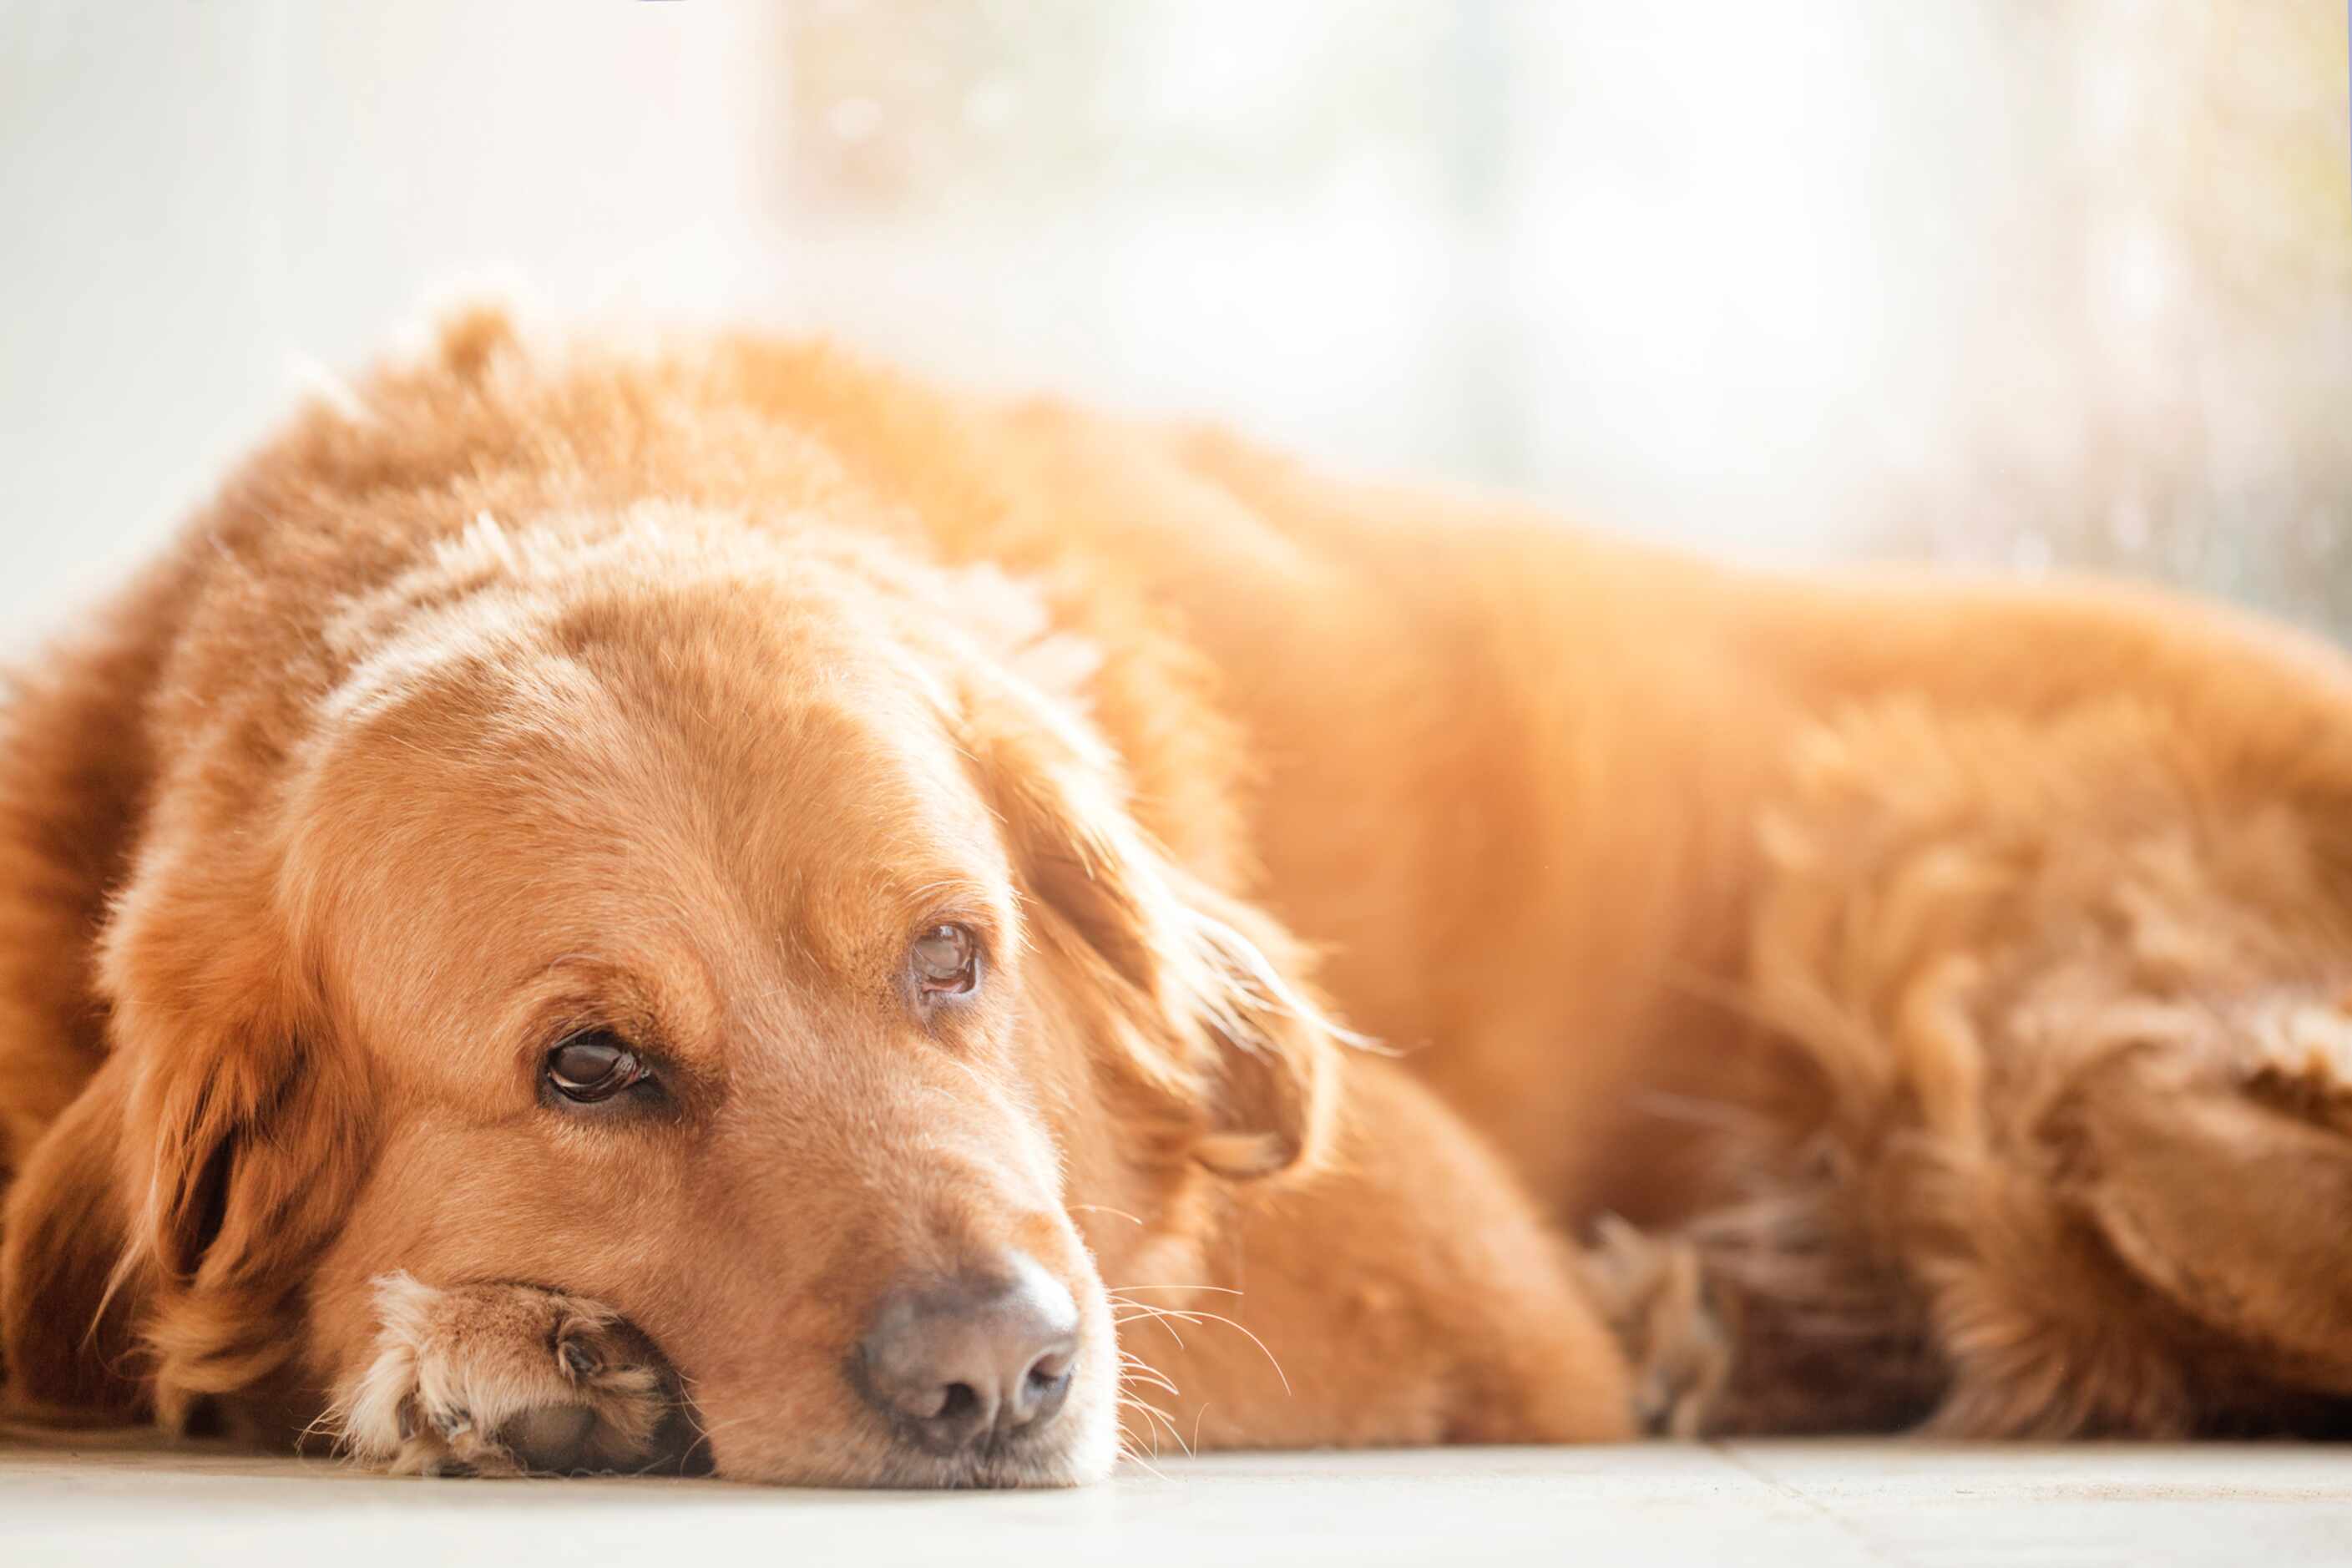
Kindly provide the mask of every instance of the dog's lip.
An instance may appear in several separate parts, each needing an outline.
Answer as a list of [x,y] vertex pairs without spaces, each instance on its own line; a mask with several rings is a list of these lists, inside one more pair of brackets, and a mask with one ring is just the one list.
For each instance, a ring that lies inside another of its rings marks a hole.
[[947,1484],[954,1488],[977,1489],[1062,1488],[1080,1484],[1081,1479],[1070,1452],[1073,1446],[1066,1441],[1052,1445],[1054,1452],[1046,1455],[1023,1455],[1010,1448],[1002,1454],[982,1455],[968,1466],[968,1474]]
[[1049,1489],[1075,1487],[1087,1482],[1076,1460],[1076,1443],[1064,1436],[1025,1438],[1017,1436],[979,1451],[950,1457],[913,1451],[899,1454],[887,1471],[868,1485],[877,1489],[924,1490]]
[[1086,1485],[1095,1479],[1082,1461],[1085,1443],[1074,1434],[992,1445],[982,1450],[950,1456],[929,1454],[918,1448],[898,1447],[867,1472],[814,1473],[800,1467],[733,1468],[723,1462],[701,1473],[734,1484],[821,1489],[929,1491],[978,1489],[1059,1489]]

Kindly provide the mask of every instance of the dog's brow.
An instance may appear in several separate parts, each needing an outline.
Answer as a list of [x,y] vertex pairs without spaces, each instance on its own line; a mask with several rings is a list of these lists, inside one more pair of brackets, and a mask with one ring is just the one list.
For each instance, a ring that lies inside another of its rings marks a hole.
[[586,1001],[638,1016],[635,1021],[659,1025],[664,1042],[673,1049],[697,1055],[721,1018],[723,988],[708,963],[687,943],[665,944],[661,951],[625,958],[614,953],[576,950],[556,955],[538,968],[529,988],[571,997],[570,1005]]

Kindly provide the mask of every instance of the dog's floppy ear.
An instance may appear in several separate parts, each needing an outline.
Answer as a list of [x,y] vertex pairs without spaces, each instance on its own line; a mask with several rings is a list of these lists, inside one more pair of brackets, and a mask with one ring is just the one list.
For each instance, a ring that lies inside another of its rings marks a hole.
[[213,880],[192,882],[159,867],[135,880],[102,947],[101,980],[111,1001],[110,1034],[121,1082],[119,1166],[127,1230],[113,1284],[141,1295],[135,1310],[157,1416],[168,1425],[182,1424],[199,1399],[250,1390],[282,1368],[299,1342],[294,1322],[308,1263],[334,1233],[364,1170],[354,1099],[329,1054],[317,1050],[324,1014],[263,893],[243,899]]
[[1177,1111],[1186,1153],[1203,1167],[1233,1180],[1251,1180],[1310,1167],[1321,1151],[1336,1101],[1334,1026],[1301,978],[1304,956],[1297,942],[1275,921],[1173,863],[1131,819],[1114,759],[1084,728],[1027,702],[979,704],[968,717],[965,742],[1004,830],[1024,894],[1031,947],[1083,991],[1087,1026],[1104,1035],[1110,1067]]
[[110,1058],[79,1095],[25,1152],[7,1191],[5,1216],[0,1216],[0,1367],[5,1367],[6,1405],[14,1412],[49,1421],[131,1420],[144,1413],[144,1394],[132,1368],[131,1290],[115,1290],[111,1283],[130,1236],[121,1171],[128,1064],[120,1056]]

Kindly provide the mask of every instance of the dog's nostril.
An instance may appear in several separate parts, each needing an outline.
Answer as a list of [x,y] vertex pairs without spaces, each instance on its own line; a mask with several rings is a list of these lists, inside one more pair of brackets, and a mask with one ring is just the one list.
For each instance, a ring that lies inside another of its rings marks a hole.
[[981,1403],[980,1396],[970,1384],[959,1382],[946,1385],[938,1410],[930,1418],[936,1420],[966,1420],[976,1412]]
[[1038,1359],[1027,1372],[1025,1386],[1031,1399],[1042,1398],[1066,1383],[1070,1377],[1073,1357],[1069,1350],[1057,1350]]
[[1023,1426],[1047,1421],[1056,1413],[1067,1396],[1073,1378],[1072,1354],[1062,1351],[1041,1359],[1029,1369],[1008,1416],[1009,1425]]

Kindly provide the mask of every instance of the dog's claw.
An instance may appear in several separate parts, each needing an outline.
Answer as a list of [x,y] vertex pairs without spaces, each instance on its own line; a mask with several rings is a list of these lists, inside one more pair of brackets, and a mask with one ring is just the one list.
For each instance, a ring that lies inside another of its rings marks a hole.
[[1649,1435],[1691,1437],[1702,1435],[1729,1374],[1733,1341],[1707,1284],[1698,1249],[1685,1238],[1651,1236],[1613,1215],[1604,1215],[1581,1261],[1586,1285],[1620,1342],[1632,1369],[1635,1420]]
[[2257,1100],[2312,1121],[2352,1131],[2352,1018],[2343,999],[2333,1005],[2303,1003],[2275,1007],[2254,1021],[2255,1053],[2242,1074],[2246,1091]]

